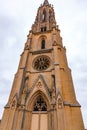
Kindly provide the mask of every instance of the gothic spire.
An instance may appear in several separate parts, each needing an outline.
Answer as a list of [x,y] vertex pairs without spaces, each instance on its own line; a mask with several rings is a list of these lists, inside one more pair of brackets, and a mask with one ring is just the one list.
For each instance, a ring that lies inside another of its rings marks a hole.
[[48,0],[44,0],[43,6],[44,5],[49,5],[49,4]]

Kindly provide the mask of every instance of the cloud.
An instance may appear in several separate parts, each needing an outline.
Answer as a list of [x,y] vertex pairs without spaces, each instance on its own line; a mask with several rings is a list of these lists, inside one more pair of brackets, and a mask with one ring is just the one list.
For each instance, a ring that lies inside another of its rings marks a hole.
[[[0,113],[2,113],[2,110],[5,105],[9,95],[15,73],[16,73],[20,57],[21,52],[22,52],[24,47],[24,43],[26,42],[28,32],[31,28],[36,16],[37,10],[40,4],[43,3],[43,0],[37,0],[39,1],[31,0],[33,1],[25,0],[21,0],[23,1],[17,0],[14,1],[10,0],[2,0],[4,1],[0,1],[0,76]],[[72,76],[76,93],[77,97],[77,98],[82,106],[82,111],[85,124],[86,128],[87,126],[87,111],[86,113],[87,106],[86,102],[87,102],[86,98],[87,94],[87,43],[87,35],[86,37],[87,29],[87,1],[85,0],[73,0],[59,1],[49,0],[49,3],[52,3],[54,6],[57,24],[58,24],[61,31],[61,35],[63,39],[63,43],[67,50],[67,56],[70,69],[71,68],[72,72]]]

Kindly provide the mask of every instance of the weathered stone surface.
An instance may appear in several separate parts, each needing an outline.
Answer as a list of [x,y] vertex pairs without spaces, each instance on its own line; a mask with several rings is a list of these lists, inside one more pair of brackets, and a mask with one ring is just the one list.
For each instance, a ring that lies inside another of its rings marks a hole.
[[45,0],[43,4],[38,9],[36,18],[31,30],[26,41],[23,53],[22,53],[17,73],[16,74],[14,79],[11,93],[3,114],[2,121],[0,124],[0,130],[84,130],[84,126],[80,109],[80,104],[77,102],[74,89],[71,73],[71,71],[68,66],[66,55],[66,50],[62,43],[62,39],[60,36],[60,31],[57,26],[56,23],[54,10],[47,0]]

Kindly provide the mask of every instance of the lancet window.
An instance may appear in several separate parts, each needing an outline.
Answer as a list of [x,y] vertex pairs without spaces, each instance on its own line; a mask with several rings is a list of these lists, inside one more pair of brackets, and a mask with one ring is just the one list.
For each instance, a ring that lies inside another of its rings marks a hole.
[[45,49],[45,40],[43,39],[41,43],[41,49]]
[[46,11],[44,9],[42,16],[42,21],[45,22],[46,20]]

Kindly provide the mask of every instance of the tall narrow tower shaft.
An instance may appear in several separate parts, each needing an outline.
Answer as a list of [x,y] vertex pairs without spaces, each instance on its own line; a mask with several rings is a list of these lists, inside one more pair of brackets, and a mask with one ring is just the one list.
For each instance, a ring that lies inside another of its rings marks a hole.
[[70,69],[68,65],[66,54],[66,49],[63,45],[61,36],[60,35],[60,31],[57,25],[55,17],[55,13],[52,5],[50,4],[49,4],[48,0],[44,0],[43,4],[38,8],[37,13],[35,20],[27,37],[27,40],[22,54],[20,60],[17,72],[15,75],[9,99],[5,107],[1,123],[1,128],[0,130],[84,130],[84,126],[81,113],[80,108],[81,107],[76,98]]

